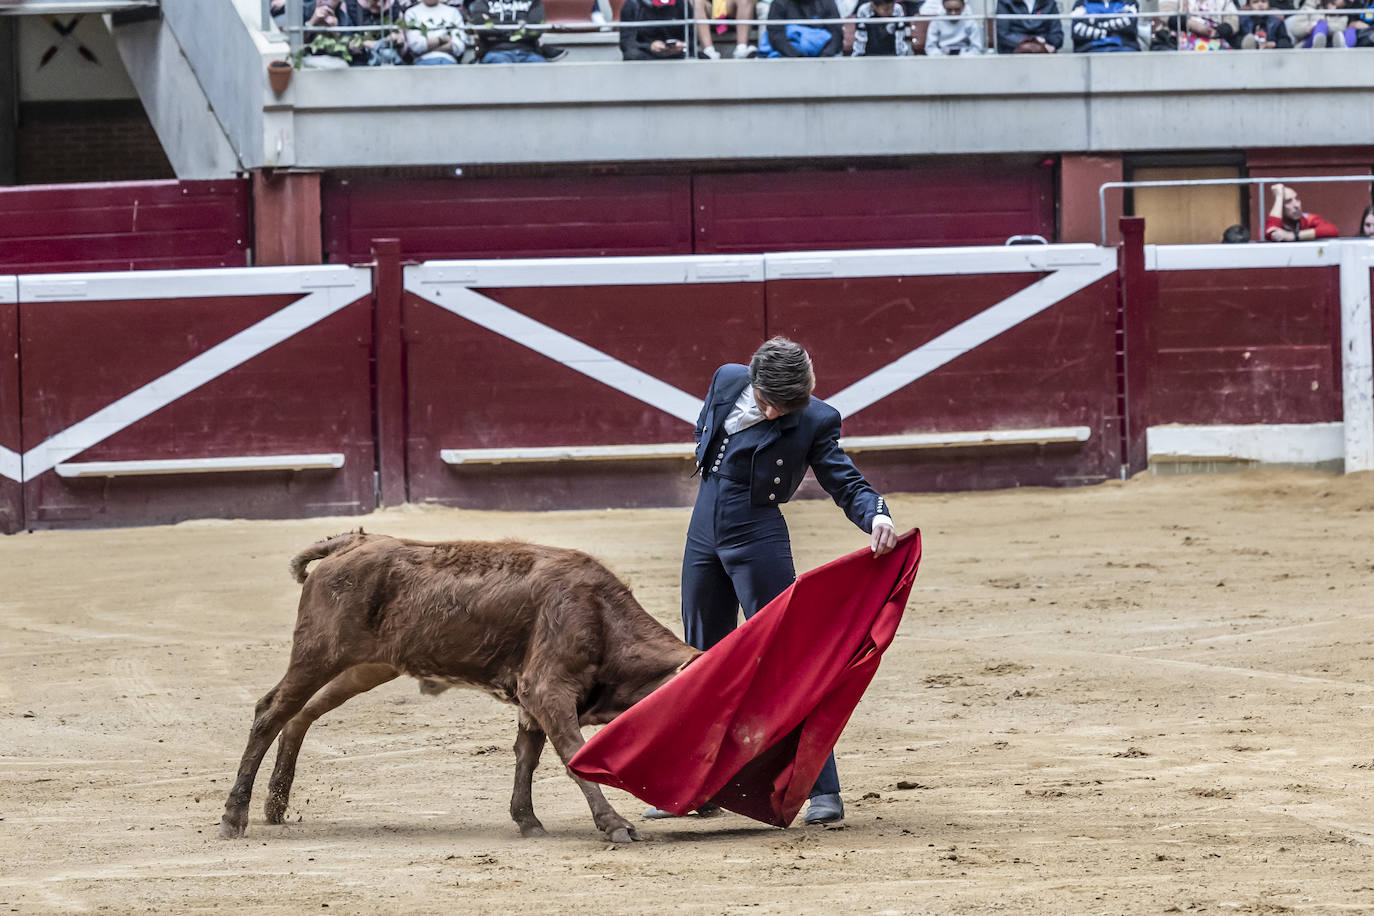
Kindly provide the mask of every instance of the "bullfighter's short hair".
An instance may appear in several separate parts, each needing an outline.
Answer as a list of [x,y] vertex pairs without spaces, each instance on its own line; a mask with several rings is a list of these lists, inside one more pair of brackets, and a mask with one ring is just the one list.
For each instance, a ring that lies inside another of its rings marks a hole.
[[805,349],[791,340],[781,337],[774,337],[760,346],[751,359],[749,369],[750,383],[766,401],[779,409],[790,412],[806,408],[815,386],[815,378],[812,362]]

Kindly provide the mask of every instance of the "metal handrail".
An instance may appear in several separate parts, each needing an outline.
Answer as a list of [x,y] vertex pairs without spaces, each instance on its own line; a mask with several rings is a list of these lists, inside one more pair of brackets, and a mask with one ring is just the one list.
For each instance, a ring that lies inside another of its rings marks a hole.
[[1359,176],[1302,176],[1290,178],[1267,177],[1261,178],[1209,179],[1185,179],[1118,182],[1105,182],[1099,188],[1100,244],[1106,248],[1107,226],[1105,203],[1106,191],[1110,189],[1161,187],[1190,187],[1232,185],[1256,185],[1275,184],[1359,182],[1374,185],[1374,174]]

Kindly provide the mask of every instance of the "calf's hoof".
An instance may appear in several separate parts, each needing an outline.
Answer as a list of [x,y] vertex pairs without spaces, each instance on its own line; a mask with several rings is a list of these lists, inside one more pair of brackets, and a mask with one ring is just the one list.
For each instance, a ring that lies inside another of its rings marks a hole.
[[234,817],[227,813],[222,818],[219,830],[220,837],[226,839],[240,838],[245,835],[247,823],[247,817]]
[[618,828],[609,832],[609,838],[612,843],[623,844],[638,841],[640,838],[637,832],[633,827],[627,826]]
[[288,803],[287,799],[274,796],[269,796],[265,803],[264,807],[265,819],[268,824],[279,825],[283,823],[285,813]]
[[520,830],[521,836],[525,838],[542,837],[548,835],[540,822],[535,822],[531,824],[524,824],[520,825]]

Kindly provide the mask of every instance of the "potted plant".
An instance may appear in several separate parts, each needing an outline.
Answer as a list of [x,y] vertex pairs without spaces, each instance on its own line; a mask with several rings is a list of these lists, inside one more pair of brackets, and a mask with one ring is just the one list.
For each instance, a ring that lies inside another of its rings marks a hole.
[[291,61],[284,59],[277,59],[269,62],[267,69],[268,82],[272,90],[277,96],[281,96],[288,87],[292,77],[294,68]]

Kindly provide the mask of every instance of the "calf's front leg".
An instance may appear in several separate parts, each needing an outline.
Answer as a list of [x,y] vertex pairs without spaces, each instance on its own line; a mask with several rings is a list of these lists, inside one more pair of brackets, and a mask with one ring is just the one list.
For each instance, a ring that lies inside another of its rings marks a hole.
[[[575,697],[572,690],[566,690],[555,687],[540,687],[520,691],[519,701],[522,708],[528,711],[542,728],[565,766],[585,743],[578,722]],[[632,824],[616,812],[607,800],[598,785],[581,779],[568,770],[569,776],[577,783],[589,805],[596,825],[613,843],[626,843],[640,839]]]

